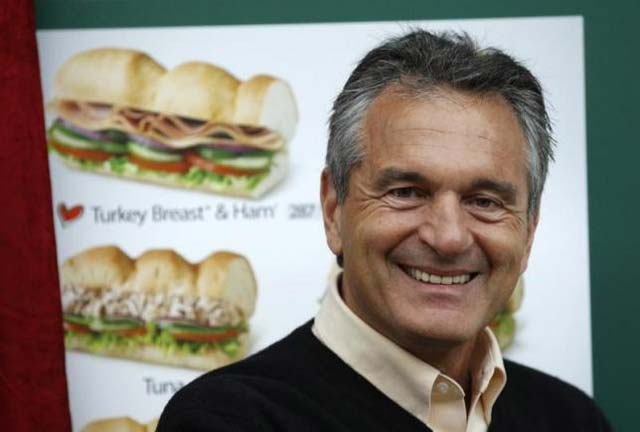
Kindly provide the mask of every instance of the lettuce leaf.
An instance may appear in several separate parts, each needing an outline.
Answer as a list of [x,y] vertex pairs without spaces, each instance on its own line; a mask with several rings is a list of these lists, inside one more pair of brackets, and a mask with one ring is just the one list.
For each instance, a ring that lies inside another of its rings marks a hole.
[[193,166],[185,174],[163,172],[143,169],[128,160],[127,156],[115,156],[104,162],[91,161],[60,153],[53,146],[49,146],[49,151],[70,162],[82,170],[93,171],[99,170],[110,172],[118,176],[130,175],[144,179],[159,179],[188,187],[193,187],[205,185],[214,190],[238,190],[251,191],[256,188],[267,175],[268,171],[259,174],[248,176],[234,176],[212,173]]
[[[231,338],[221,342],[210,343],[206,342],[195,342],[179,341],[174,339],[169,329],[160,329],[155,323],[148,323],[146,327],[147,331],[145,335],[122,337],[112,332],[78,333],[65,329],[65,345],[70,348],[81,344],[94,353],[100,353],[113,349],[137,349],[147,346],[159,347],[169,356],[176,354],[185,355],[193,354],[198,355],[220,349],[232,359],[236,356],[241,345],[237,338]],[[247,331],[247,323],[236,327],[240,334]]]

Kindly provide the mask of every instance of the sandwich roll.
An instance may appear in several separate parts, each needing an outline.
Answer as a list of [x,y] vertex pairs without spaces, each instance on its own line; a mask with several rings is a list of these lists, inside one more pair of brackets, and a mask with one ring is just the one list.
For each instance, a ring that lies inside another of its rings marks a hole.
[[257,295],[255,278],[249,262],[243,256],[230,252],[216,252],[203,260],[199,265],[196,287],[198,295],[223,299],[240,307],[248,317],[252,316],[255,310],[256,299]]
[[114,418],[106,418],[93,421],[85,425],[81,430],[81,432],[155,432],[157,427],[158,419],[154,419],[146,424],[140,423],[129,417],[116,417]]
[[155,432],[157,428],[159,420],[159,418],[155,418],[148,422],[147,421],[146,428],[146,432]]
[[288,84],[276,78],[266,75],[257,75],[244,82],[239,86],[236,98],[236,106],[233,121],[239,124],[258,125],[276,131],[287,141],[292,140],[298,116],[293,94]]
[[132,361],[204,371],[215,369],[231,364],[245,357],[249,350],[249,336],[245,333],[238,335],[232,356],[220,350],[211,350],[202,353],[171,351],[166,347],[142,346],[137,349],[129,348],[122,346],[113,346],[107,349],[102,349],[87,345],[77,338],[65,342],[65,348],[69,350]]
[[231,123],[234,111],[234,101],[238,87],[240,83],[236,78],[225,70],[213,65],[202,62],[188,62],[180,65],[168,72],[159,80],[153,106],[154,111],[179,115],[185,117],[223,123]]
[[92,289],[104,289],[113,288],[117,289],[122,286],[132,273],[134,269],[134,261],[119,248],[111,245],[89,249],[65,261],[61,269],[60,277],[63,285],[75,284]]
[[194,267],[172,250],[151,250],[142,254],[135,262],[135,271],[131,276],[125,288],[130,291],[154,294],[174,294],[195,295],[194,287],[195,271]]
[[256,284],[252,269],[245,257],[229,252],[214,253],[199,263],[191,264],[173,250],[149,250],[133,261],[116,246],[104,246],[87,250],[65,261],[62,266],[61,288],[64,318],[65,344],[67,348],[97,354],[206,370],[224,365],[243,357],[247,350],[248,319],[255,310]]
[[513,342],[517,328],[517,324],[514,315],[521,306],[524,295],[524,278],[521,276],[518,280],[510,297],[506,305],[494,318],[489,326],[498,340],[498,343],[501,349],[505,349]]
[[266,75],[256,75],[243,82],[219,66],[199,61],[185,62],[168,71],[146,54],[133,50],[109,48],[86,51],[73,56],[61,67],[56,76],[53,99],[48,105],[57,117],[48,131],[48,143],[51,150],[58,154],[67,165],[81,170],[170,186],[243,197],[259,197],[283,179],[287,172],[286,142],[292,139],[298,118],[295,98],[288,84],[277,78]]
[[159,79],[165,75],[166,69],[145,53],[139,51],[126,49],[105,48],[91,50],[80,53],[70,58],[61,68],[56,75],[54,82],[54,92],[59,99],[70,99],[80,101],[98,102],[105,104],[121,105],[141,109],[152,109],[154,101],[154,95]]
[[516,312],[521,306],[524,296],[524,278],[521,276],[518,280],[513,292],[508,301],[506,308],[506,310],[512,313]]

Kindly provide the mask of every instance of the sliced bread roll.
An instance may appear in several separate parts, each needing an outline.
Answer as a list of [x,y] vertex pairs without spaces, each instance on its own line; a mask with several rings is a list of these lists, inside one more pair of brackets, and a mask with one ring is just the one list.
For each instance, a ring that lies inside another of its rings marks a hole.
[[196,286],[198,295],[204,297],[219,298],[234,304],[242,309],[247,319],[254,313],[257,293],[255,278],[251,266],[245,257],[231,252],[217,252],[204,259],[198,266]]
[[82,428],[81,432],[148,432],[146,425],[141,424],[129,417],[119,417],[117,418],[107,418],[93,421],[89,423]]
[[509,299],[505,309],[509,312],[512,313],[516,312],[521,306],[524,296],[524,279],[521,275]]
[[96,289],[108,289],[121,287],[131,275],[134,269],[134,264],[132,259],[116,246],[109,245],[89,249],[65,261],[61,269],[60,277],[62,285],[81,286],[85,288]]
[[148,422],[147,421],[146,428],[146,432],[155,432],[157,428],[159,420],[159,418],[155,418]]
[[57,73],[54,84],[54,92],[58,98],[126,106],[141,109],[152,110],[154,97],[158,80],[165,74],[166,69],[145,53],[129,49],[101,48],[82,52],[72,57],[64,63]]
[[55,79],[54,94],[57,99],[93,102],[136,108],[159,113],[176,115],[205,121],[265,127],[279,134],[287,141],[293,137],[298,117],[295,98],[288,84],[277,78],[266,75],[256,75],[243,82],[224,69],[209,63],[198,61],[183,63],[168,71],[144,52],[129,49],[101,48],[82,52],[72,57],[59,69]]
[[191,295],[195,295],[195,272],[193,266],[186,261],[182,257],[172,250],[151,250],[146,252],[135,260],[135,269],[130,279],[125,286],[127,290],[149,293],[160,293],[169,295],[174,294]]
[[92,345],[82,338],[74,338],[64,341],[67,349],[99,355],[162,365],[167,365],[205,371],[219,368],[228,365],[245,357],[249,349],[249,334],[243,333],[238,336],[237,340],[238,344],[237,351],[231,356],[218,349],[213,349],[199,353],[190,353],[174,352],[168,355],[166,350],[160,347],[147,345],[138,347],[129,347],[125,345],[117,345],[101,346]]
[[233,118],[233,123],[262,126],[278,133],[288,142],[293,136],[298,118],[297,108],[294,96],[288,84],[281,80],[267,75],[256,75],[241,84],[238,89],[235,104],[235,112]]
[[237,89],[240,83],[236,78],[225,70],[214,65],[202,62],[188,62],[180,65],[169,71],[159,80],[153,106],[154,110],[158,112],[175,114],[191,118],[217,122],[228,123],[232,121],[235,105],[234,101]]
[[[89,337],[82,331],[64,340],[66,348],[95,354],[153,363],[208,370],[226,365],[245,356],[248,349],[249,337],[245,330],[246,320],[255,309],[256,283],[251,267],[244,256],[229,252],[214,253],[198,264],[191,264],[172,250],[149,250],[133,261],[116,246],[105,246],[90,249],[68,259],[63,265],[61,275],[73,286],[62,286],[64,313],[92,318],[125,317],[159,325],[166,319],[187,319],[200,326],[241,326],[239,334],[229,335],[229,344],[220,346],[221,340],[201,340],[204,344],[197,352],[179,347],[177,338],[169,347],[165,338],[150,339],[130,344],[110,343],[95,343],[94,336],[100,338],[120,329],[105,330],[104,323],[93,329],[99,332]],[[154,333],[161,328],[151,326]],[[76,332],[65,324],[68,331]]]
[[255,276],[249,262],[244,256],[228,251],[215,252],[197,264],[191,264],[173,250],[164,249],[148,250],[134,261],[117,246],[110,245],[90,248],[66,260],[61,267],[61,280],[63,285],[68,284],[95,289],[107,289],[169,295],[173,294],[224,300],[241,308],[247,319],[254,313],[257,291]]

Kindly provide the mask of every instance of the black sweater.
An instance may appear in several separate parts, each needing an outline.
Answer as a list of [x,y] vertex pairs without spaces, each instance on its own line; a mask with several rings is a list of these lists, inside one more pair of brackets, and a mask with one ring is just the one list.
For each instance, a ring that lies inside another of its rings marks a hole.
[[[430,431],[425,425],[390,399],[352,369],[324,345],[312,334],[310,322],[295,330],[287,337],[246,360],[203,375],[179,391],[167,405],[161,417],[157,432],[179,431],[183,432],[210,431],[214,432],[279,431],[303,432],[310,431],[366,431],[370,432],[385,431]],[[602,414],[590,398],[576,388],[555,378],[506,360],[507,384],[494,406],[489,432],[611,431]]]

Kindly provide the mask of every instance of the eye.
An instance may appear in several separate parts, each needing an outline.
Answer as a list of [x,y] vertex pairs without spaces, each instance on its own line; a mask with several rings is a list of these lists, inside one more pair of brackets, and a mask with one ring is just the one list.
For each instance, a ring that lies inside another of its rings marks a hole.
[[469,201],[474,207],[483,210],[495,210],[499,209],[503,207],[501,202],[495,199],[487,197],[480,196],[478,197],[474,197]]
[[412,199],[422,197],[424,194],[417,189],[413,187],[403,187],[401,188],[396,188],[389,191],[388,194],[395,198],[406,199]]

